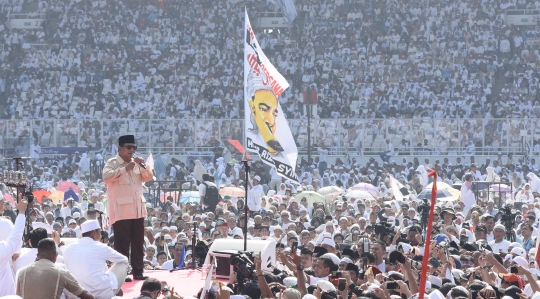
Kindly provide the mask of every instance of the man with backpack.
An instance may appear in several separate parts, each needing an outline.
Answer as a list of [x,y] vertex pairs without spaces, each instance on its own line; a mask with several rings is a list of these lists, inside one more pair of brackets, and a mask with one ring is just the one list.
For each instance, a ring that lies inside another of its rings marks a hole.
[[209,174],[203,174],[202,177],[203,182],[199,186],[199,192],[201,200],[201,204],[205,205],[207,211],[214,212],[220,200],[220,196],[218,192],[219,191],[217,187],[214,183],[210,181],[210,177]]
[[179,165],[180,161],[174,158],[173,157],[172,162],[173,164],[170,170],[170,177],[178,181],[184,181],[185,179],[185,174],[181,166]]

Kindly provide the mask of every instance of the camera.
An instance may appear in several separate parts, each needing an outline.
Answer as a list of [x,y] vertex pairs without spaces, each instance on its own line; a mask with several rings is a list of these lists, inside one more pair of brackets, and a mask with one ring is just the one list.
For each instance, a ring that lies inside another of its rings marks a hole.
[[512,205],[507,205],[501,208],[501,221],[505,226],[506,230],[508,231],[512,230],[515,225],[515,220],[516,214],[512,212]]
[[26,192],[24,193],[26,194],[24,194],[26,198],[28,203],[32,203],[34,200],[34,196],[32,192],[28,191]]
[[421,216],[421,223],[427,223],[429,217],[430,209],[430,205],[427,198],[423,198],[423,203],[417,207],[417,209]]
[[331,273],[331,277],[332,279],[337,278],[341,278],[342,276],[342,275],[341,271],[332,271]]
[[407,236],[407,234],[403,233],[401,233],[399,238],[397,242],[398,244],[401,243],[408,243],[406,244],[410,243],[410,241]]
[[248,252],[239,252],[239,253],[231,255],[229,259],[229,264],[233,266],[235,272],[237,272],[239,276],[252,280],[256,279],[254,272],[255,266],[253,262],[253,258],[252,253]]
[[391,224],[389,223],[378,223],[380,224],[375,224],[375,234],[377,234],[381,236],[381,237],[388,234],[393,234],[394,232],[394,230]]

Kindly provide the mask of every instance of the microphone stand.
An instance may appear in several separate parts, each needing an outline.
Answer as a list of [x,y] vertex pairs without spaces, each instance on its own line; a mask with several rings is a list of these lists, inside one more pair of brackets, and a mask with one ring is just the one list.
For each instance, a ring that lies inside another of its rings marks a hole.
[[247,251],[247,234],[248,228],[247,230],[248,220],[248,211],[249,213],[248,206],[248,187],[249,173],[250,169],[249,162],[245,158],[241,161],[244,165],[245,173],[245,199],[244,210],[245,216],[244,214],[245,220],[243,229],[244,237],[244,251]]
[[190,266],[185,266],[186,262],[184,259],[184,267],[179,269],[175,269],[169,270],[170,273],[175,272],[181,270],[191,269],[194,270],[199,270],[198,259],[198,258],[195,253],[196,253],[196,249],[197,231],[198,226],[197,221],[193,222],[193,230],[194,230],[192,238],[192,252],[191,257],[192,255],[191,261],[192,261]]

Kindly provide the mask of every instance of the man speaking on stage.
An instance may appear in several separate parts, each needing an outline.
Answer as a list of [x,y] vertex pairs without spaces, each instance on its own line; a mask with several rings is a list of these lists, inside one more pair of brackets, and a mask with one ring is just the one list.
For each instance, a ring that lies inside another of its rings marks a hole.
[[[143,195],[142,183],[152,180],[153,176],[151,169],[147,169],[143,159],[135,157],[136,145],[134,135],[125,135],[118,138],[118,153],[115,157],[108,160],[103,170],[103,180],[107,186],[109,221],[113,227],[115,239],[114,245],[114,249],[129,258],[131,263],[133,278],[136,280],[144,280],[143,271],[144,266],[143,259],[144,254],[143,250],[144,236],[144,221],[147,215],[145,205],[146,201]],[[130,249],[131,245],[131,259],[129,255]]]

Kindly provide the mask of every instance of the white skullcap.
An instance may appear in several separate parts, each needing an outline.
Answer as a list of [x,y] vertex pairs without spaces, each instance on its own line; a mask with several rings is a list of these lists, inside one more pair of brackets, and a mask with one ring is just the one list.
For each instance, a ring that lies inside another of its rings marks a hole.
[[49,225],[41,222],[34,222],[33,221],[32,226],[34,230],[38,228],[42,228],[46,230],[48,235],[53,233],[53,229],[52,226]]
[[316,284],[322,291],[327,292],[332,292],[330,291],[336,292],[336,288],[335,287],[331,282],[324,280],[319,280]]
[[523,257],[522,256],[518,256],[513,259],[513,262],[521,266],[526,269],[530,268],[529,267],[527,260]]
[[527,255],[526,251],[522,248],[518,247],[514,247],[511,251],[511,254],[515,254],[523,258],[526,258],[527,256]]
[[323,257],[327,257],[331,258],[333,262],[336,266],[339,265],[340,261],[339,257],[336,257],[338,256],[332,253],[326,253],[321,256]]
[[91,231],[96,230],[100,228],[99,224],[97,220],[86,220],[81,226],[81,233],[83,234]]
[[289,288],[297,284],[297,278],[295,277],[286,277],[285,279],[284,277],[283,284],[288,288]]

